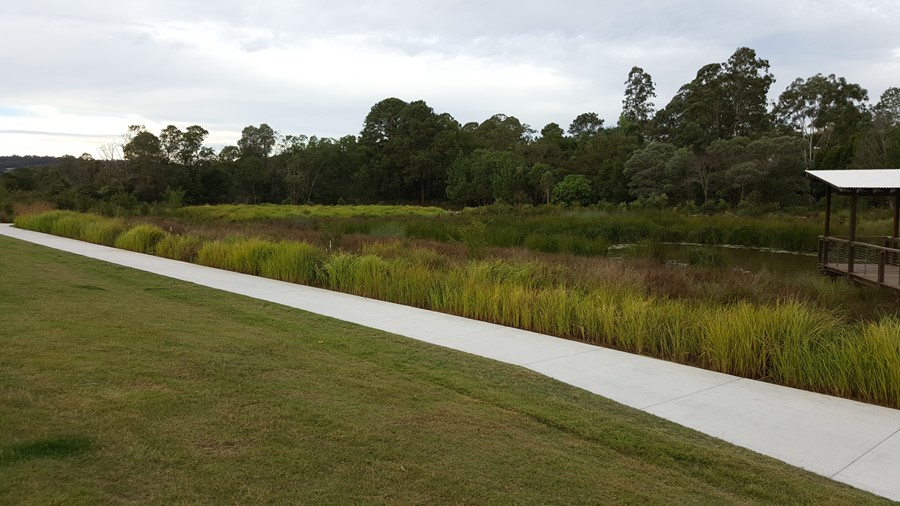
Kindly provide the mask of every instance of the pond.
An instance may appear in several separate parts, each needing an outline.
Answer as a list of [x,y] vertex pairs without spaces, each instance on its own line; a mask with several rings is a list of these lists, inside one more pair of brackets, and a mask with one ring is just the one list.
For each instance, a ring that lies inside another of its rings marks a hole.
[[[772,272],[789,274],[802,273],[817,273],[816,255],[808,253],[800,253],[736,246],[715,246],[696,244],[669,243],[659,245],[664,253],[666,261],[689,264],[689,251],[700,249],[716,251],[722,258],[725,266],[754,272],[765,270]],[[626,250],[630,245],[623,245],[622,251]],[[617,256],[616,252],[612,252],[611,256]]]

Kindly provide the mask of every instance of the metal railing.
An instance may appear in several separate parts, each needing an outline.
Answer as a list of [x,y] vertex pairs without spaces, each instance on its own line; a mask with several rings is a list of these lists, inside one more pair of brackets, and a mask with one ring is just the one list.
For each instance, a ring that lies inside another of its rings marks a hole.
[[[823,272],[834,272],[846,274],[872,282],[900,287],[900,239],[887,237],[872,238],[868,237],[853,242],[842,238],[820,236],[819,241],[818,260],[819,270]],[[881,244],[872,244],[876,241]]]

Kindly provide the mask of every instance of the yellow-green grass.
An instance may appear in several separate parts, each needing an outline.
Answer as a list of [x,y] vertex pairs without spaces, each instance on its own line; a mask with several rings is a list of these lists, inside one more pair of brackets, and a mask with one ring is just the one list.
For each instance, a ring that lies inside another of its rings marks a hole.
[[260,504],[879,504],[887,501],[520,369],[342,322],[0,237],[0,428],[0,504]]
[[312,205],[285,205],[265,204],[259,205],[225,204],[212,206],[190,206],[182,208],[174,212],[174,216],[203,220],[223,220],[235,222],[255,220],[263,220],[293,218],[326,217],[386,217],[409,216],[438,216],[448,214],[446,210],[435,207],[381,205],[356,205],[334,206]]
[[120,235],[127,229],[123,220],[115,218],[106,218],[101,216],[58,210],[34,214],[20,214],[15,217],[14,222],[18,227],[85,241],[108,246],[113,246]]
[[141,253],[154,254],[158,243],[166,236],[166,232],[158,227],[151,225],[138,225],[121,234],[115,241],[115,247]]
[[[204,265],[330,289],[587,342],[742,376],[900,408],[900,340],[882,341],[877,337],[884,334],[900,335],[900,319],[888,316],[872,321],[849,322],[831,310],[790,298],[762,304],[741,300],[725,304],[699,300],[681,300],[649,295],[624,275],[614,279],[588,278],[572,283],[559,267],[532,261],[487,259],[453,262],[439,261],[433,251],[405,247],[399,243],[372,245],[359,254],[344,252],[328,254],[313,245],[255,238],[235,238],[202,243],[195,260]],[[117,245],[146,226],[142,225],[121,235]],[[825,284],[822,297],[833,297]]]
[[155,253],[156,255],[176,260],[188,262],[195,262],[200,249],[203,245],[203,241],[199,237],[188,235],[180,235],[166,234],[156,244]]

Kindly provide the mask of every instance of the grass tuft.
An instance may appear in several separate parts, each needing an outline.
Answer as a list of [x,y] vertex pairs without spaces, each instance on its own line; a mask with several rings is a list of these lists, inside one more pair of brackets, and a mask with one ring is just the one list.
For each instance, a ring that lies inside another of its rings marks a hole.
[[196,261],[198,253],[204,242],[199,237],[188,235],[167,234],[156,244],[156,254],[163,257],[186,262],[192,262]]
[[310,244],[283,241],[272,245],[268,255],[262,262],[259,269],[261,275],[270,278],[290,282],[311,285],[318,285],[325,258],[324,251]]
[[166,233],[158,227],[151,225],[139,225],[121,234],[115,241],[115,247],[141,253],[154,254],[157,243],[165,237]]

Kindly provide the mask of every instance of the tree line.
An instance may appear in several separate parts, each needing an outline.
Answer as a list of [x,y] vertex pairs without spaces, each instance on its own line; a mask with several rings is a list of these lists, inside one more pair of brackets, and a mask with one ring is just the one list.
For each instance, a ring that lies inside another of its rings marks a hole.
[[820,74],[792,81],[772,104],[766,98],[775,80],[768,62],[750,48],[741,47],[725,62],[705,65],[663,108],[655,109],[655,85],[649,72],[634,66],[625,80],[621,114],[615,125],[608,125],[594,112],[579,113],[566,128],[551,122],[538,131],[511,115],[497,114],[483,121],[461,124],[449,114],[437,112],[422,100],[407,102],[397,98],[381,99],[366,115],[361,133],[337,138],[282,134],[265,124],[246,126],[236,144],[216,151],[204,145],[208,132],[198,124],[182,130],[171,125],[156,134],[139,125],[130,127],[120,142],[105,145],[98,156],[65,157],[54,167],[22,168],[0,175],[0,183],[6,192],[39,192],[67,206],[84,207],[92,201],[113,199],[154,202],[168,199],[186,203],[433,203],[470,206],[502,202],[513,204],[627,202],[656,206],[684,204],[719,207],[750,205],[792,206],[810,204],[816,196],[803,172],[807,169],[900,168],[900,87],[890,87],[873,106],[864,88],[841,77]]

